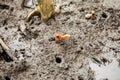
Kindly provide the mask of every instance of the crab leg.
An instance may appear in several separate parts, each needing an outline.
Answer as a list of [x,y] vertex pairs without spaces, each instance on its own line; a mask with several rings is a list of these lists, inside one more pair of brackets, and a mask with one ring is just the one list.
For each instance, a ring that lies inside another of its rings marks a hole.
[[38,13],[39,13],[38,10],[38,8],[36,8],[36,9],[29,13],[27,17],[27,21],[29,21],[31,18],[33,16]]

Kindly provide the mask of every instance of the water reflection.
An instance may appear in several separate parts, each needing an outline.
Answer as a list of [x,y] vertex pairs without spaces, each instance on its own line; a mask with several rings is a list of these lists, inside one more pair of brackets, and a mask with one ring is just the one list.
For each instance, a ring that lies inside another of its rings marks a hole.
[[90,66],[93,71],[95,71],[95,74],[96,80],[120,80],[120,70],[119,63],[117,59],[113,58],[112,61],[112,62],[105,66],[106,65],[103,65],[99,66],[99,65],[92,62],[91,62]]

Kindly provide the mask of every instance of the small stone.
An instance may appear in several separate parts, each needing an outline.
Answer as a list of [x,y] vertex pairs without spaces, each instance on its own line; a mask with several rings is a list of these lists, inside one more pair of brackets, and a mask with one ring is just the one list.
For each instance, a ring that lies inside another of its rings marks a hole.
[[103,12],[102,15],[103,18],[107,18],[108,17],[107,14]]
[[33,8],[35,7],[32,0],[24,0],[23,5],[24,7]]
[[85,17],[87,19],[89,19],[93,17],[93,14],[86,14]]

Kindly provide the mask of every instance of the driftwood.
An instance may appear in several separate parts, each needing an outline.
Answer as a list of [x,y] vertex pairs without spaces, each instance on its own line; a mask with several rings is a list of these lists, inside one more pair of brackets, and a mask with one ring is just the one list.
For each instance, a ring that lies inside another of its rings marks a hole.
[[13,57],[11,53],[12,53],[12,52],[9,47],[5,44],[1,38],[0,39],[0,43],[1,47],[0,45],[1,49],[0,54],[5,60],[6,61],[8,62],[13,61]]

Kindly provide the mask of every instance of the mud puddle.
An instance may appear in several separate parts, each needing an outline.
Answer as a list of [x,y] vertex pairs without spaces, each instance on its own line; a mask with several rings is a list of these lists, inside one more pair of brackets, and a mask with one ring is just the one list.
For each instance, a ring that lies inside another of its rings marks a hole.
[[95,63],[91,62],[90,65],[91,69],[95,72],[95,76],[96,80],[120,80],[120,69],[118,60],[116,58],[112,58],[112,61],[111,62],[106,64],[107,65],[99,65]]

